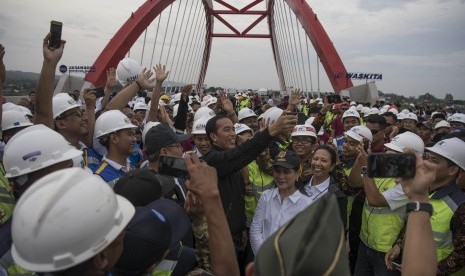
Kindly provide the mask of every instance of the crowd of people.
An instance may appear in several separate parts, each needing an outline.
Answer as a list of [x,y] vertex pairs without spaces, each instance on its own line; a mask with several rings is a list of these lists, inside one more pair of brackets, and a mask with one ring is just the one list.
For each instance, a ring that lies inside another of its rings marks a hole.
[[[42,44],[44,59],[36,91],[16,104],[4,100],[0,114],[2,135],[0,187],[0,275],[401,275],[465,275],[465,115],[449,107],[431,106],[423,107],[378,101],[373,105],[355,102],[346,97],[335,103],[329,103],[327,98],[310,98],[295,90],[280,101],[271,97],[265,99],[244,91],[230,97],[225,93],[199,93],[188,84],[172,96],[164,92],[163,83],[170,72],[162,65],[143,70],[137,62],[129,58],[122,59],[116,68],[108,68],[103,96],[97,97],[99,88],[53,93],[56,68],[64,52],[65,40],[58,49],[50,47],[48,34]],[[370,177],[369,155],[409,153],[415,157],[415,177]],[[0,44],[0,91],[5,80],[4,47]],[[123,87],[121,91],[114,90],[119,81]]]

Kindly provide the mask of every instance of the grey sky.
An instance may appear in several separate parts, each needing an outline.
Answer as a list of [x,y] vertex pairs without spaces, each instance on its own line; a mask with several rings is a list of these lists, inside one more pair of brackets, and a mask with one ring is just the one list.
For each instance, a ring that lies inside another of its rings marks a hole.
[[[459,99],[465,99],[465,0],[344,0],[315,0],[308,1],[329,35],[349,72],[383,72],[383,81],[377,83],[379,90],[410,96],[420,95],[429,92],[442,99],[447,91]],[[64,23],[63,38],[68,41],[61,64],[74,65],[91,65],[113,35],[123,23],[144,1],[140,0],[58,1],[49,0],[33,1],[2,0],[0,18],[0,42],[6,46],[7,54],[4,60],[8,69],[39,72],[42,63],[41,42],[49,27],[50,20],[58,20]],[[210,86],[218,86],[244,88],[279,88],[269,39],[230,39],[214,38],[209,66],[205,82]],[[257,17],[245,16],[235,20],[240,31]],[[321,67],[320,73],[321,91],[332,90]],[[316,63],[312,59],[313,87],[316,91]],[[239,7],[245,6],[250,1],[227,1]],[[215,21],[215,32],[226,31],[220,22]],[[259,25],[257,31],[267,33],[267,26],[265,21]],[[140,40],[130,52],[137,56],[141,45]],[[365,83],[356,80],[354,84]]]

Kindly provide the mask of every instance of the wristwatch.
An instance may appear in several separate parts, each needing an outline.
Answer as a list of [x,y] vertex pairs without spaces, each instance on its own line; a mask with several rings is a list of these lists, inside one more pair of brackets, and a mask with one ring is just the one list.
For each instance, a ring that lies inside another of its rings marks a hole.
[[367,167],[366,166],[362,166],[361,169],[360,173],[363,174],[361,175],[367,174]]
[[406,207],[406,213],[408,213],[412,211],[421,211],[428,212],[430,215],[431,216],[433,212],[433,208],[431,204],[429,203],[421,203],[417,201],[416,202],[412,202],[407,204]]

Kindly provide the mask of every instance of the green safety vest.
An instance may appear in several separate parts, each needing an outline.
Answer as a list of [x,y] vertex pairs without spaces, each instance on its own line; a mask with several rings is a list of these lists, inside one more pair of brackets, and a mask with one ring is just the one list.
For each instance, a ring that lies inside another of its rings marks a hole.
[[[380,208],[369,206],[367,199],[365,202],[362,214],[362,223],[360,235],[361,240],[367,246],[379,252],[388,252],[392,247],[396,240],[399,233],[403,226],[403,219],[397,211],[393,211],[388,207],[380,207]],[[374,178],[375,184],[380,193],[381,193],[392,188],[396,185],[394,178]]]
[[328,132],[331,132],[332,128],[331,124],[335,116],[335,114],[330,111],[329,111],[325,114],[324,125],[325,125]]
[[[352,205],[355,197],[353,196],[347,196],[347,219],[346,230],[348,230],[349,226],[349,220],[351,213],[352,209]],[[348,168],[344,167],[343,170],[346,175],[349,176],[352,169],[353,168]]]
[[261,171],[260,170],[255,160],[247,166],[249,174],[249,181],[253,191],[253,196],[244,196],[245,204],[245,210],[247,222],[247,226],[251,226],[250,225],[253,219],[254,213],[260,197],[263,192],[264,191],[273,187],[274,177]]
[[4,268],[7,271],[8,275],[36,275],[36,273],[34,272],[29,271],[21,267],[15,263],[12,257],[11,250],[11,249],[6,253],[4,254],[0,260],[0,266]]
[[251,105],[251,103],[249,99],[247,98],[245,99],[243,99],[240,103],[238,111],[239,111],[246,107],[250,107]]
[[308,110],[309,108],[307,104],[302,104],[300,112],[301,111],[304,115],[308,116]]
[[[460,205],[465,203],[465,197],[455,183],[430,195],[430,202],[433,207],[433,213],[430,219],[436,245],[436,250],[438,262],[449,256],[453,252],[454,248],[452,238],[452,233],[450,229],[450,222],[455,212]],[[465,267],[460,270],[451,275],[465,275]]]
[[6,221],[12,216],[14,207],[15,205],[15,201],[14,196],[8,181],[5,177],[5,172],[3,166],[4,165],[0,165],[0,212],[4,213],[4,217],[0,217],[0,225],[4,222]]

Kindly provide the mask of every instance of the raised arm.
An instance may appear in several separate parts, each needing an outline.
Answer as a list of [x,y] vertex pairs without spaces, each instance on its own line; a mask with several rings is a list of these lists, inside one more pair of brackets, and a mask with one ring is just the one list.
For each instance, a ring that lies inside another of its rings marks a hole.
[[43,124],[51,128],[53,124],[52,105],[52,100],[54,89],[55,74],[57,65],[63,54],[63,52],[66,41],[62,40],[59,48],[51,50],[49,48],[50,33],[43,39],[43,53],[44,59],[36,91],[35,100],[35,111],[34,124]]
[[162,90],[162,85],[165,79],[168,77],[169,71],[166,71],[166,66],[164,65],[159,64],[154,67],[155,72],[155,76],[156,82],[152,92],[151,103],[149,113],[146,122],[154,121],[158,121],[158,108]]
[[[408,216],[405,244],[403,254],[402,265],[402,275],[437,275],[437,265],[436,246],[431,225],[429,213],[422,211],[411,211]],[[429,190],[433,181],[436,177],[435,170],[430,170],[425,166],[422,157],[416,156],[416,176],[412,179],[405,179],[401,181],[405,194],[409,197],[412,202],[429,203]],[[413,153],[412,150],[406,153]]]
[[138,91],[142,89],[149,89],[153,88],[154,84],[154,80],[149,78],[154,74],[145,68],[144,68],[139,75],[136,81],[134,81],[117,94],[106,106],[105,110],[119,110],[126,106],[131,99],[135,96]]
[[118,81],[116,77],[116,72],[115,68],[111,68],[105,73],[107,73],[106,86],[105,84],[104,92],[104,96],[101,102],[101,109],[103,109],[104,110],[110,99],[111,93],[114,87],[117,85]]
[[218,171],[218,177],[224,177],[240,170],[254,160],[268,145],[272,138],[277,136],[283,133],[287,133],[291,131],[297,122],[296,116],[284,114],[274,123],[264,130],[256,133],[252,138],[242,144],[231,150],[223,151],[210,151],[204,156],[204,160],[211,166],[215,167]]
[[95,122],[95,114],[96,98],[96,94],[94,90],[86,89],[83,94],[84,102],[85,102],[86,110],[87,123],[88,133],[86,137],[85,137],[83,141],[86,146],[90,148],[93,148],[93,137]]
[[188,104],[190,91],[192,90],[192,85],[186,85],[188,86],[184,86],[181,92],[181,98],[179,103],[178,110],[175,120],[174,125],[175,128],[180,131],[184,131],[186,129],[188,112]]

